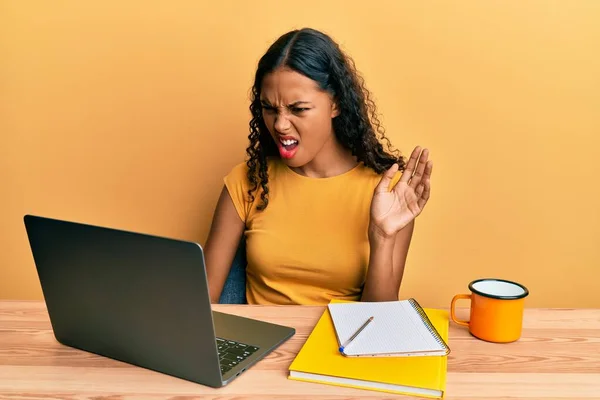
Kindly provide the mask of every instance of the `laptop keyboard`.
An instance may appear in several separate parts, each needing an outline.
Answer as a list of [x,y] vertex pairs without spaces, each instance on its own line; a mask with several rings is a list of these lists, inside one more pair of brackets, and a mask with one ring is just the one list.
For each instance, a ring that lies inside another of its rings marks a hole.
[[232,368],[247,358],[258,350],[258,347],[247,345],[243,343],[220,338],[216,338],[218,351],[220,362],[221,373],[224,374]]

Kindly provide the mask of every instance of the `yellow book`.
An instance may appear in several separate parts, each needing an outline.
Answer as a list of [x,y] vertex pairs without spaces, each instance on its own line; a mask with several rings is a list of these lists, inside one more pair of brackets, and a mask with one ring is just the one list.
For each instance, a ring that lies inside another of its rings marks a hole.
[[[383,357],[347,357],[340,353],[338,340],[329,310],[327,308],[289,368],[289,379],[372,390],[393,393],[433,398],[443,398],[446,384],[447,356]],[[425,313],[436,330],[447,344],[449,321],[447,311],[424,308]]]

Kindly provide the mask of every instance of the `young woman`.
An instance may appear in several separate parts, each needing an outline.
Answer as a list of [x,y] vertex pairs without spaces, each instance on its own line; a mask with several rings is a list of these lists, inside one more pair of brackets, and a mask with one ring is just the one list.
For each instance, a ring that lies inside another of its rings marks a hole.
[[247,268],[246,296],[249,304],[327,304],[332,298],[368,301],[397,300],[415,220],[429,200],[432,163],[428,159],[428,150],[416,146],[407,162],[392,150],[376,115],[375,106],[354,67],[354,63],[329,36],[316,30],[302,29],[283,34],[267,51],[259,62],[252,91],[248,160],[234,167],[225,178],[205,247],[205,254],[211,301],[217,303],[242,235],[246,234]]

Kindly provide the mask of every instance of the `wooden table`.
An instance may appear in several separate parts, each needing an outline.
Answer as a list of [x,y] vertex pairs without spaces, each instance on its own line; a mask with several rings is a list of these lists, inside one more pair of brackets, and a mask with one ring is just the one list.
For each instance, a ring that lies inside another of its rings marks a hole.
[[[60,345],[54,340],[44,302],[0,301],[0,399],[127,399],[138,398],[161,399],[271,399],[324,399],[391,398],[404,399],[408,397],[361,390],[287,380],[287,369],[325,308],[323,307],[289,306],[248,306],[216,305],[217,310],[292,326],[297,329],[297,334],[270,355],[224,388],[214,389]],[[452,352],[449,357],[446,399],[466,400],[483,399],[527,399],[534,400],[577,399],[600,399],[600,309],[527,309],[525,315],[523,336],[520,341],[510,344],[491,344],[475,339],[463,328],[450,323],[450,341]]]

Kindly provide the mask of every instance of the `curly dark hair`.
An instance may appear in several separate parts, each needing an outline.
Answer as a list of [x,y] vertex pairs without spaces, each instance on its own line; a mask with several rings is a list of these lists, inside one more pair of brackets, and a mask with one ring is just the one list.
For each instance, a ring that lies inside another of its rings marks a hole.
[[[248,192],[250,202],[255,200],[254,194],[260,185],[262,189],[261,202],[257,207],[258,211],[267,208],[269,191],[268,184],[267,157],[279,157],[279,152],[263,120],[260,96],[262,83],[265,76],[280,67],[287,67],[317,82],[321,89],[331,93],[341,113],[333,119],[334,134],[341,144],[350,150],[356,159],[380,174],[397,162],[401,171],[405,168],[404,158],[391,145],[378,118],[375,104],[365,86],[363,79],[357,71],[353,62],[328,35],[313,29],[306,28],[291,31],[283,35],[273,43],[259,61],[251,94],[251,102],[250,109],[252,116],[250,123],[249,145],[246,150],[248,171],[247,175],[250,185]],[[382,142],[386,144],[385,149]]]

